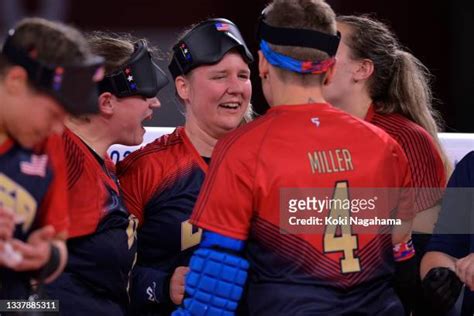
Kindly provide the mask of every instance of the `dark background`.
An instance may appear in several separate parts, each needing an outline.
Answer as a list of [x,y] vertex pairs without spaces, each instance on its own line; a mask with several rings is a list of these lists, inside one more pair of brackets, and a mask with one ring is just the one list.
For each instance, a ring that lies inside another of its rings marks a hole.
[[[434,76],[433,85],[434,94],[437,99],[435,106],[441,113],[446,125],[445,132],[474,132],[472,121],[470,92],[474,89],[474,1],[465,1],[455,0],[449,1],[409,0],[388,1],[378,0],[327,0],[337,14],[371,13],[391,26],[404,46],[421,60],[430,70]],[[163,60],[160,65],[166,68],[168,52],[176,37],[189,26],[209,17],[227,17],[238,25],[252,52],[256,52],[255,29],[255,21],[267,2],[262,0],[193,0],[113,0],[0,0],[0,26],[3,33],[17,20],[23,16],[37,15],[65,21],[87,31],[94,30],[103,30],[121,32],[129,32],[137,36],[145,36],[163,51]],[[149,125],[158,126],[175,126],[183,122],[182,114],[178,110],[179,106],[174,99],[172,85],[159,94],[162,105]],[[255,63],[252,67],[254,85],[252,102],[257,111],[261,113],[266,110],[266,104],[262,96]]]

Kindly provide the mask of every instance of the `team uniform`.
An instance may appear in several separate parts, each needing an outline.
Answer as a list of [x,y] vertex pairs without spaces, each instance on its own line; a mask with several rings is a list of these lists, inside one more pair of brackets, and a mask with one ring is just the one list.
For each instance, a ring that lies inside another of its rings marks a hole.
[[[396,140],[400,145],[406,154],[412,176],[415,196],[415,209],[419,212],[435,206],[441,202],[443,192],[446,182],[446,173],[442,159],[436,146],[428,132],[418,125],[400,114],[384,114],[376,113],[372,104],[369,109],[365,119],[371,123],[381,128]],[[414,245],[416,252],[416,262],[419,267],[431,234],[414,232],[412,236]],[[400,290],[400,294],[410,296],[419,295],[414,301],[414,308],[417,315],[431,314],[431,312],[426,310],[428,305],[423,299],[421,284],[420,283],[413,289],[413,293],[401,293],[405,291]],[[411,309],[407,305],[406,309]]]
[[[52,225],[57,233],[65,237],[68,229],[69,222],[67,210],[67,201],[65,197],[66,173],[64,154],[59,136],[52,135],[44,143],[33,150],[25,149],[11,139],[7,139],[0,147],[0,207],[10,209],[23,217],[23,222],[16,226],[13,237],[25,242],[33,231],[47,225]],[[0,299],[26,299],[31,293],[30,281],[32,275],[28,273],[15,272],[7,268],[0,268]]]
[[132,272],[131,286],[132,314],[169,315],[176,307],[171,301],[169,295],[169,285],[170,279],[176,267],[188,265],[190,257],[201,239],[201,231],[189,224],[189,219],[208,168],[205,161],[196,150],[186,135],[184,128],[180,127],[170,134],[162,136],[153,142],[127,156],[118,166],[118,173],[125,202],[129,211],[139,219],[138,240],[138,254],[137,263]]
[[[230,134],[218,143],[214,152],[211,168],[193,213],[191,222],[205,230],[233,239],[246,240],[245,257],[250,263],[247,293],[244,303],[251,315],[352,315],[356,313],[374,315],[399,315],[404,311],[390,284],[394,270],[391,236],[386,227],[380,227],[380,234],[357,234],[356,228],[351,226],[351,249],[338,233],[290,234],[281,231],[280,214],[280,188],[334,188],[334,194],[345,194],[352,199],[356,197],[350,188],[408,188],[412,185],[408,164],[402,150],[396,142],[380,129],[355,118],[327,104],[309,104],[272,107],[266,115]],[[408,190],[396,199],[386,198],[387,204],[377,210],[378,214],[390,218],[396,209],[396,217],[406,221],[414,217],[413,200]],[[321,214],[321,218],[333,215],[326,208]]]
[[[457,165],[448,183],[448,187],[445,195],[443,199],[442,208],[434,232],[426,251],[437,251],[445,253],[456,258],[462,258],[474,252],[474,218],[473,213],[474,197],[473,193],[474,181],[474,152],[469,152]],[[462,308],[462,315],[474,315],[474,293],[466,287],[464,291],[464,298]]]
[[113,164],[110,159],[103,159],[95,153],[76,135],[67,129],[63,136],[67,162],[69,211],[71,223],[67,245],[69,256],[67,265],[62,275],[46,288],[49,297],[60,300],[60,311],[65,315],[125,315],[129,300],[128,291],[129,275],[136,256],[136,240],[135,231],[136,221],[127,211],[121,199],[117,180],[114,174]]
[[440,203],[446,182],[446,174],[442,159],[436,146],[428,132],[418,125],[410,120],[399,114],[380,114],[375,112],[372,105],[368,111],[365,120],[381,128],[397,141],[404,151],[407,157],[412,177],[413,187],[426,189],[416,190],[415,206],[418,212],[432,207]]

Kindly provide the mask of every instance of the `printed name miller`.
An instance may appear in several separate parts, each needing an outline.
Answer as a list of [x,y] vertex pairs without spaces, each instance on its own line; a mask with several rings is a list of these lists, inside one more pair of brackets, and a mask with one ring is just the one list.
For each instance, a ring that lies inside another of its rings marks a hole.
[[353,165],[351,152],[347,149],[336,149],[334,150],[327,150],[315,151],[312,153],[308,152],[309,163],[310,163],[312,173],[330,173],[352,171],[354,170],[354,165]]

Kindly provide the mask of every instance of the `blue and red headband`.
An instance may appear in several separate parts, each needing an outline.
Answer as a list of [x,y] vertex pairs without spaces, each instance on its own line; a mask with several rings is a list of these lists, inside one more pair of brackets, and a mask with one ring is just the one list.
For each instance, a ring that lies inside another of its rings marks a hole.
[[[294,72],[306,74],[320,74],[326,72],[335,62],[335,57],[341,36],[339,32],[335,35],[328,34],[313,30],[270,26],[264,21],[265,17],[264,11],[259,20],[257,35],[260,42],[260,48],[263,54],[271,65]],[[327,53],[331,58],[319,61],[302,61],[279,53],[272,50],[268,43],[276,45],[302,47],[313,48]]]
[[260,48],[263,54],[269,63],[274,66],[288,70],[294,72],[306,74],[321,74],[327,71],[335,62],[335,58],[333,57],[320,61],[301,61],[274,51],[273,51],[265,40],[261,40],[260,44]]

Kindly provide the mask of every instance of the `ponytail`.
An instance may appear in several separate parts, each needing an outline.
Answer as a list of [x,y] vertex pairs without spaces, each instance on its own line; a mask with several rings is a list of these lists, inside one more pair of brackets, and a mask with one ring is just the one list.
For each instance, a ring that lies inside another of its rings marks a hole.
[[441,155],[448,175],[450,174],[452,168],[446,154],[441,145],[438,134],[441,129],[441,118],[439,112],[432,107],[433,98],[430,86],[431,75],[427,68],[414,56],[410,53],[403,50],[397,49],[395,52],[395,58],[393,72],[384,104],[378,112],[383,113],[390,113],[394,112],[399,113],[421,126],[427,131],[435,142],[438,149]]
[[451,174],[452,168],[447,156],[440,143],[438,133],[441,129],[442,121],[438,112],[433,109],[433,98],[430,83],[432,77],[428,69],[412,54],[402,49],[400,44],[394,33],[383,23],[367,15],[361,16],[338,16],[337,21],[350,27],[350,32],[346,38],[346,42],[350,49],[352,59],[370,59],[374,65],[374,72],[368,82],[369,94],[375,106],[376,112],[383,114],[399,113],[423,128],[430,134],[443,160],[447,176]]

